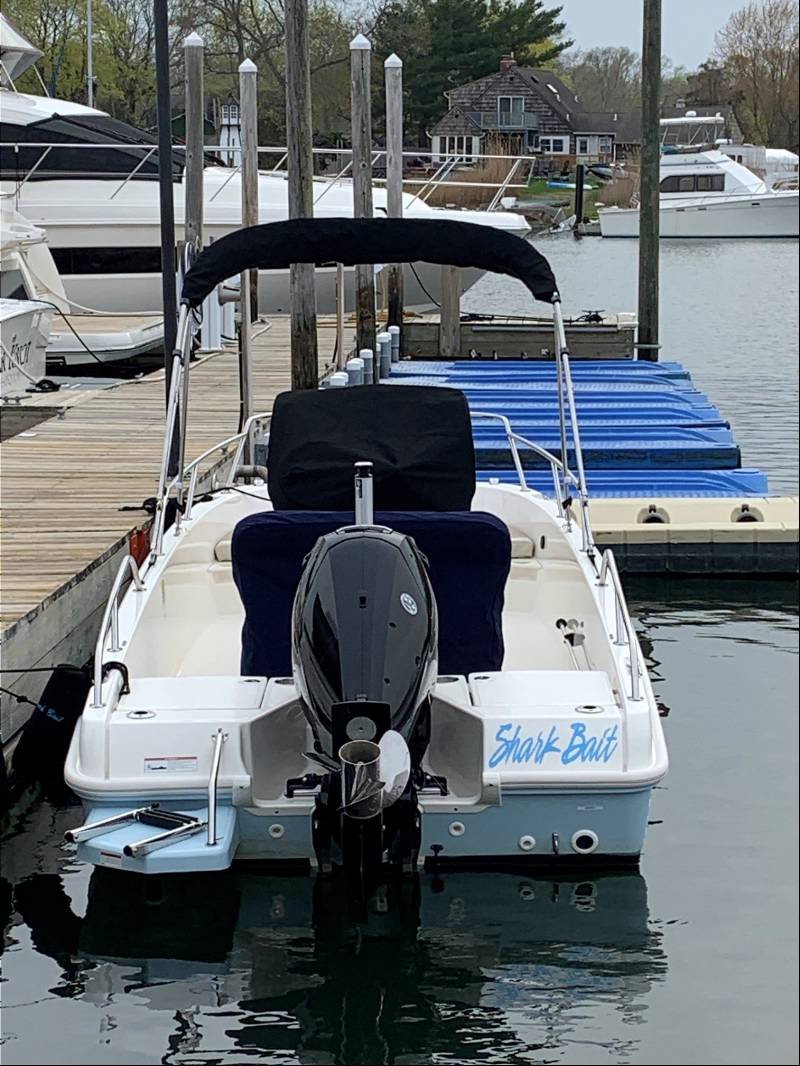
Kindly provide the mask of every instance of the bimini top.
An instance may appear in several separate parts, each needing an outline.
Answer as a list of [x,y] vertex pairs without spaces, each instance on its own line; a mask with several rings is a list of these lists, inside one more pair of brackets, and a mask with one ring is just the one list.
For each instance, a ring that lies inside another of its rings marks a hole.
[[522,281],[536,299],[550,302],[557,290],[555,279],[546,259],[524,239],[488,226],[465,222],[431,219],[295,219],[240,229],[215,242],[200,254],[184,279],[182,301],[192,307],[199,306],[218,284],[248,269],[281,269],[296,263],[312,263],[317,266],[340,263],[344,265],[423,262],[461,267],[473,267],[514,277]]

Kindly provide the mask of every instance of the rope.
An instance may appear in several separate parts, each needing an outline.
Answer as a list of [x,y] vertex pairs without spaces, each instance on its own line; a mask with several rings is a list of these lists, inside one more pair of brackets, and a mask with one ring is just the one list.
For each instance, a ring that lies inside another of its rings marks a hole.
[[38,707],[38,704],[27,697],[14,692],[13,691],[2,686],[0,686],[0,692],[5,693],[20,704],[28,704],[34,707]]

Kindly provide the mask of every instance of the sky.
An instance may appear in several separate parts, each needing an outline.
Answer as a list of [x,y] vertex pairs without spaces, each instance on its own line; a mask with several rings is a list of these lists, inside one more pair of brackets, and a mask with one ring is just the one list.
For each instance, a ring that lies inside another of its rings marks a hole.
[[[709,56],[713,48],[716,31],[723,26],[732,12],[744,6],[747,0],[662,0],[662,54],[669,57],[675,65],[694,69]],[[643,0],[557,0],[552,6],[558,5],[563,8],[561,18],[567,23],[568,37],[574,39],[576,47],[584,49],[599,46],[627,46],[638,53],[641,48],[641,21]]]

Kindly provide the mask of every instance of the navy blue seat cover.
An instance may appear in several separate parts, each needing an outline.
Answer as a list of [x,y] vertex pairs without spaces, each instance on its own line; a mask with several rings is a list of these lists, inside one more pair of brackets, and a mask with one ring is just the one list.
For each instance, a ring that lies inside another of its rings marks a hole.
[[[439,673],[460,674],[500,670],[503,658],[502,614],[504,589],[511,563],[511,542],[507,526],[495,516],[479,512],[377,512],[374,521],[411,536],[429,562],[429,573],[439,612]],[[320,536],[353,522],[353,512],[280,511],[255,514],[242,519],[234,529],[231,548],[233,576],[246,612],[242,636],[241,673],[271,677],[291,675],[291,611],[304,560]]]

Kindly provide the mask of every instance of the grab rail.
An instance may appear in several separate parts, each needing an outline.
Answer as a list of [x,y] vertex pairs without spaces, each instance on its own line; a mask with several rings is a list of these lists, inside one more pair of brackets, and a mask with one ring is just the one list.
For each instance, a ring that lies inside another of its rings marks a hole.
[[207,843],[210,847],[216,844],[216,813],[217,787],[223,743],[227,740],[227,734],[219,727],[212,737],[214,747],[207,791],[208,812]]
[[630,618],[616,562],[612,550],[606,549],[602,554],[597,583],[600,587],[608,587],[608,577],[611,576],[611,586],[614,596],[615,618],[615,631],[614,642],[620,647],[628,646],[630,655],[631,683],[630,698],[635,701],[641,700],[641,654],[637,637]]
[[142,592],[144,587],[137,565],[132,555],[128,552],[123,559],[117,572],[106,606],[95,647],[94,668],[93,707],[102,707],[102,696],[104,645],[106,634],[111,627],[111,644],[109,651],[120,652],[119,636],[118,597],[128,570],[137,592]]

